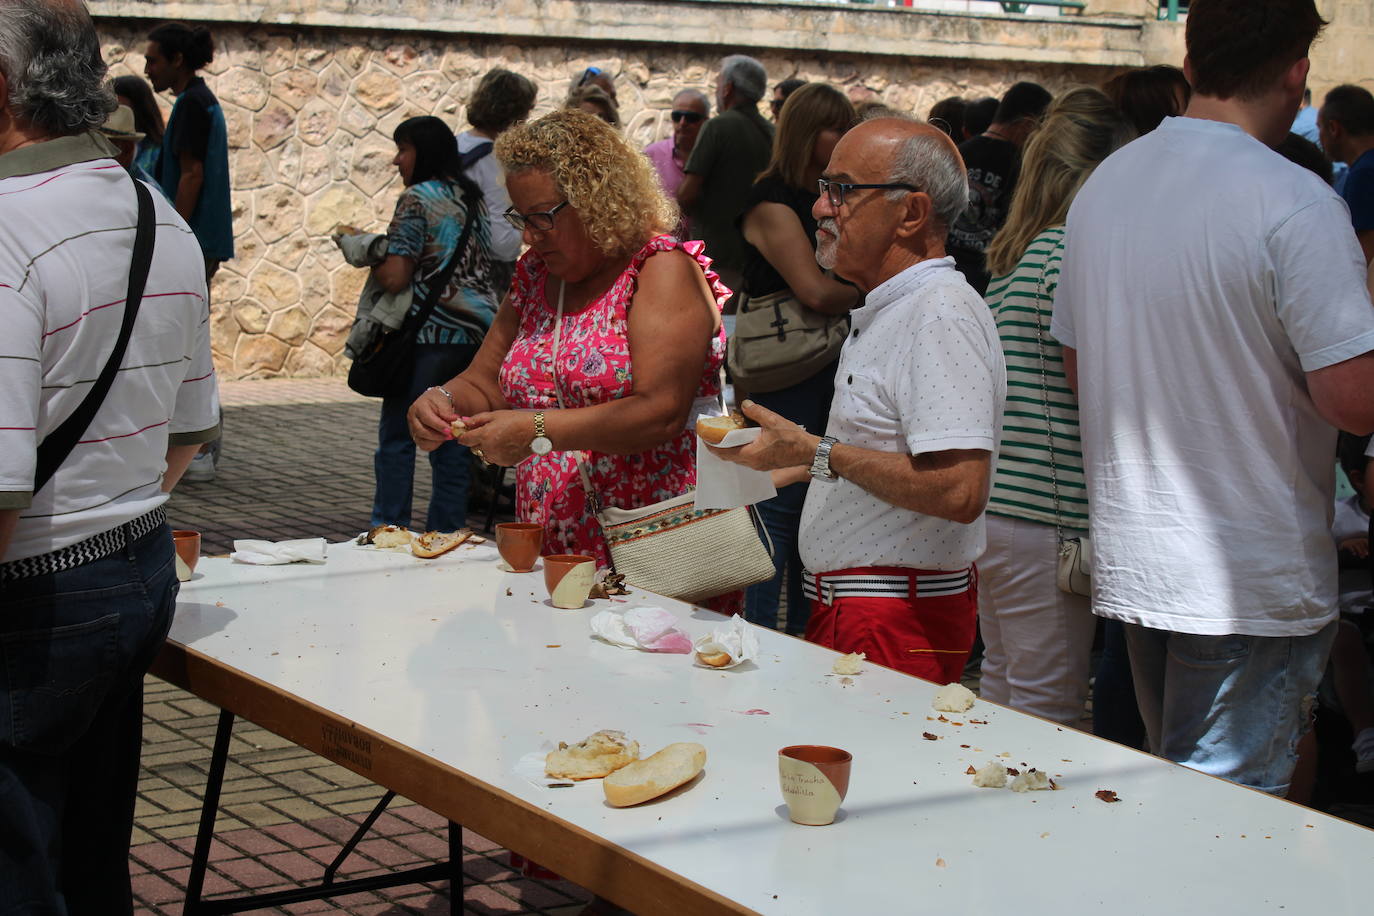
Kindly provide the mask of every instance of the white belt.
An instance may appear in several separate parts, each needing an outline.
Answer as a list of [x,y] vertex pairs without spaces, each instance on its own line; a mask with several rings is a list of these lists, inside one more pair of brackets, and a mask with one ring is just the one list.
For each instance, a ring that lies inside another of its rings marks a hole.
[[936,597],[960,594],[968,591],[972,580],[971,569],[964,570],[906,574],[846,572],[816,574],[809,571],[803,572],[803,592],[807,598],[831,605],[836,598],[857,597],[883,597],[910,598],[910,581],[915,580],[917,597]]

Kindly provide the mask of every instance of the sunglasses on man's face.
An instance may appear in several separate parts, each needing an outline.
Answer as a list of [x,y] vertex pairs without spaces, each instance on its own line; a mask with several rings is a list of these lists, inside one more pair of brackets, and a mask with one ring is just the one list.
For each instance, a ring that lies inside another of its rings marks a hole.
[[681,110],[673,110],[671,113],[671,120],[675,123],[685,120],[687,124],[695,124],[700,122],[704,119],[704,115],[695,111]]

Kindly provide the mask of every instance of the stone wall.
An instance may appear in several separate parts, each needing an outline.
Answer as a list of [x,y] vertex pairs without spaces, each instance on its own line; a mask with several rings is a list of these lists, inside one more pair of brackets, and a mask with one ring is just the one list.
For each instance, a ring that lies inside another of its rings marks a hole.
[[[592,63],[614,74],[627,128],[638,144],[669,134],[668,110],[676,90],[693,86],[710,94],[720,49],[637,45],[602,47],[528,40],[517,42],[407,32],[222,24],[215,27],[217,54],[205,77],[223,105],[229,130],[236,257],[221,268],[212,285],[213,345],[217,366],[226,378],[327,375],[347,370],[342,349],[366,272],[346,265],[328,235],[340,222],[379,231],[385,228],[401,186],[393,165],[392,130],[403,118],[434,114],[456,127],[465,127],[465,103],[480,74],[497,65],[530,75],[541,87],[536,114],[552,109],[565,97],[570,77]],[[1035,79],[1055,89],[1076,81],[1097,82],[1110,70],[1099,68],[762,51],[771,82],[789,76],[828,81],[906,111],[923,112],[942,97],[997,95],[1017,79]],[[147,21],[102,19],[99,23],[112,74],[141,73]]]

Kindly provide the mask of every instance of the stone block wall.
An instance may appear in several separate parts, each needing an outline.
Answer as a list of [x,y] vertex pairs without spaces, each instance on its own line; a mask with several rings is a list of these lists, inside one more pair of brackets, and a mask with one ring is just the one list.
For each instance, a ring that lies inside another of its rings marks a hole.
[[[717,60],[730,49],[646,44],[594,46],[585,43],[283,25],[214,24],[217,54],[204,76],[224,107],[229,135],[236,257],[224,264],[212,283],[212,339],[217,368],[227,378],[330,375],[347,371],[342,349],[366,272],[346,265],[329,236],[338,223],[383,232],[402,186],[392,164],[392,131],[405,117],[434,114],[459,130],[466,128],[465,104],[481,73],[497,65],[531,76],[540,87],[536,115],[562,103],[572,76],[593,64],[615,75],[626,130],[641,146],[669,133],[668,109],[677,90],[691,86],[712,94]],[[1098,83],[1114,70],[1100,66],[986,62],[767,50],[755,52],[768,68],[771,83],[790,76],[831,82],[858,97],[875,97],[896,109],[921,114],[942,97],[998,95],[1018,79],[1035,79],[1055,91],[1077,82]],[[144,38],[153,20],[102,18],[98,22],[112,75],[142,74]]]

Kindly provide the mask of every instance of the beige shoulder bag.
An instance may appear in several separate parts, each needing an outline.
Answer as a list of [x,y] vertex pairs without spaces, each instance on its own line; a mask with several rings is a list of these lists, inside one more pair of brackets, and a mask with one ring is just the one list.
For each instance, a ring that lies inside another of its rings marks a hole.
[[[603,507],[599,494],[593,487],[581,451],[574,455],[586,496],[604,533],[615,571],[624,575],[627,582],[650,592],[694,603],[771,579],[774,573],[771,541],[766,549],[758,533],[767,529],[757,522],[751,506],[719,511],[696,509],[693,491],[640,508]],[[557,384],[557,362],[566,285],[561,283],[552,346],[552,367],[555,394],[561,410],[566,408]]]

